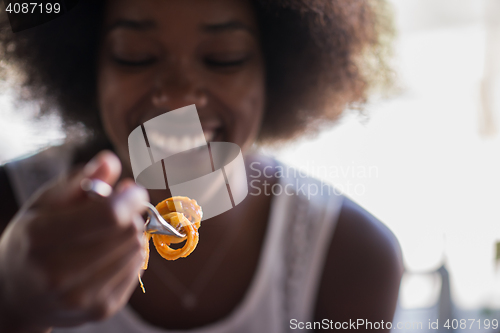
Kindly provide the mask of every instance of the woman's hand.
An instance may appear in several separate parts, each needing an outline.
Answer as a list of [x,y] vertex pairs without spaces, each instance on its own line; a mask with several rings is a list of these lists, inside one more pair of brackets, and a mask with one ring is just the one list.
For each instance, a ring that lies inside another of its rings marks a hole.
[[137,283],[137,275],[143,261],[143,220],[140,214],[145,210],[141,202],[149,200],[147,192],[130,180],[121,181],[116,187],[114,194],[108,198],[89,199],[80,188],[82,178],[100,179],[112,185],[116,183],[121,171],[121,165],[117,157],[109,152],[101,152],[83,169],[42,189],[19,211],[0,238],[0,331],[17,332],[48,332],[52,326],[72,326],[109,317],[125,305]]

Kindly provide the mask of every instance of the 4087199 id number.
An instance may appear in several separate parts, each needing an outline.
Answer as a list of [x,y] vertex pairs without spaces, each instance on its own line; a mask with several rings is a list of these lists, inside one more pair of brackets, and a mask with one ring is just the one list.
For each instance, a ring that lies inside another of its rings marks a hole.
[[52,13],[57,14],[61,12],[61,4],[56,2],[57,3],[38,3],[34,2],[28,3],[14,3],[10,2],[6,8],[6,12],[9,13],[22,14],[20,13],[27,14],[50,14]]
[[487,319],[451,319],[453,320],[448,319],[444,324],[443,327],[447,329],[451,329],[456,330],[460,328],[462,330],[469,329],[467,330],[484,329],[497,329],[499,326],[499,321],[496,319],[491,320]]

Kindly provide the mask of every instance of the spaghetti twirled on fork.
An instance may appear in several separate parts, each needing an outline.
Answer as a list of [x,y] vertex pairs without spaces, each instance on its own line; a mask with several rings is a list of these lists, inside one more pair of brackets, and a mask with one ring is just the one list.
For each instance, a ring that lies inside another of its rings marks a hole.
[[[198,231],[203,213],[201,208],[195,200],[185,197],[176,196],[165,200],[156,205],[156,208],[162,217],[175,228],[187,236],[183,238],[179,238],[175,236],[162,235],[145,232],[145,236],[147,240],[144,250],[146,254],[144,263],[142,269],[147,270],[149,259],[149,241],[152,237],[155,246],[159,254],[164,258],[168,260],[175,260],[182,257],[186,257],[193,252],[197,245],[199,238]],[[171,249],[170,244],[183,242],[186,241],[183,247],[178,249]],[[144,293],[145,291],[139,273],[139,280]]]

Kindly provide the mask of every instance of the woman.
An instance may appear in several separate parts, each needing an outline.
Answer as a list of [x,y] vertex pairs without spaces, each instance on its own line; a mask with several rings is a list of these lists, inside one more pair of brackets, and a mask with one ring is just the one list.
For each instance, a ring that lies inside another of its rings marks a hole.
[[[384,70],[381,54],[384,23],[379,1],[348,1],[152,0],[110,0],[106,1],[84,1],[70,13],[46,25],[14,35],[2,30],[2,44],[5,59],[26,73],[26,86],[34,97],[58,106],[67,124],[82,123],[93,132],[94,143],[81,155],[66,147],[46,151],[26,161],[15,162],[2,168],[2,219],[6,228],[0,240],[0,328],[10,332],[48,332],[54,327],[67,327],[67,332],[158,332],[190,329],[195,332],[274,332],[302,329],[306,322],[325,320],[342,323],[361,319],[372,322],[391,322],[396,303],[402,267],[398,243],[388,229],[351,200],[331,193],[284,195],[250,195],[236,208],[209,220],[202,226],[199,247],[187,258],[168,263],[153,252],[149,268],[144,275],[145,295],[138,289],[137,274],[144,258],[140,201],[149,200],[155,204],[169,196],[169,191],[145,191],[133,183],[126,136],[136,127],[159,114],[195,103],[207,141],[223,141],[236,143],[244,150],[248,176],[260,186],[316,183],[312,180],[268,172],[279,164],[251,151],[253,142],[280,143],[333,122],[347,105],[363,104],[372,78]],[[98,178],[116,187],[110,199],[94,200],[84,195],[78,184],[84,178]],[[42,171],[47,164],[49,173],[72,170],[32,194],[48,177]],[[117,154],[103,150],[82,168],[77,165],[107,146]],[[35,182],[26,178],[33,174],[41,175]],[[72,163],[68,162],[66,151],[72,152]]]

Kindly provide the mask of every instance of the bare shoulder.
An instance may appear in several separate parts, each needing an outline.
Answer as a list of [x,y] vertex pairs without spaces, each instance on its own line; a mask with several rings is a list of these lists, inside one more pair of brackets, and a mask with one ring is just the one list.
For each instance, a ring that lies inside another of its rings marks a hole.
[[329,249],[321,282],[315,313],[315,320],[330,319],[336,321],[345,321],[362,319],[374,322],[391,321],[393,316],[398,296],[400,280],[403,270],[401,251],[397,240],[390,230],[373,216],[353,201],[345,198],[338,220],[336,229]]

